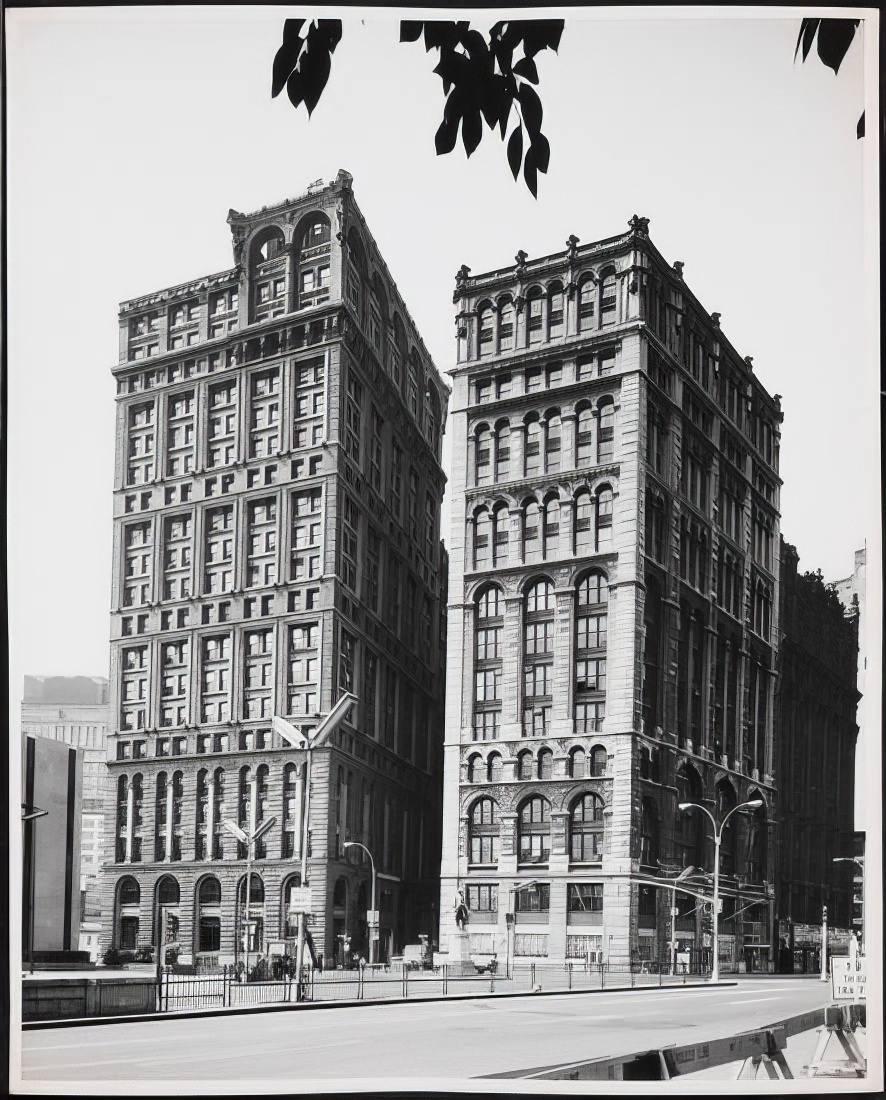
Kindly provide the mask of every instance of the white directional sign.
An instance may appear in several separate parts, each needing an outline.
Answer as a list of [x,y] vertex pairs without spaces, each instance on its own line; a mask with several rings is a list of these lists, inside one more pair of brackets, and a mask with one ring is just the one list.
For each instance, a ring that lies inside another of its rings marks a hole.
[[379,924],[379,910],[367,910],[367,923],[371,926]]
[[831,957],[831,969],[833,996],[835,1000],[857,1000],[866,999],[866,956],[860,955],[854,958],[844,957]]
[[297,912],[309,912],[311,903],[311,893],[309,887],[291,887],[289,894],[289,905],[290,911]]

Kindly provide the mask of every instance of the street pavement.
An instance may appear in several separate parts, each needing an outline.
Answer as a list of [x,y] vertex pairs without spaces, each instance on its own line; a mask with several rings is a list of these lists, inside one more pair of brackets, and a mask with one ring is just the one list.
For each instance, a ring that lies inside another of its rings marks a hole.
[[[394,1080],[399,1088],[453,1085],[490,1074],[541,1069],[552,1065],[725,1037],[764,1026],[830,1003],[830,984],[801,978],[743,978],[734,985],[462,1000],[316,1009],[297,1007],[291,1011],[55,1028],[23,1032],[21,1092],[58,1091],[63,1081],[76,1086],[76,1092],[111,1092],[123,1084],[130,1093],[175,1093],[175,1082],[186,1082],[189,1092],[217,1092],[221,1081],[226,1092],[261,1091],[311,1092],[311,1084],[354,1088],[370,1079],[375,1087]],[[735,1067],[717,1079],[735,1080]]]

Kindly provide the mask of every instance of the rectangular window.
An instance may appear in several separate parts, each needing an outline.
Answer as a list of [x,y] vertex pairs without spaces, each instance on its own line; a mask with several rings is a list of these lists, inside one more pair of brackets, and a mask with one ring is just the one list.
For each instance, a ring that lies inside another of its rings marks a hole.
[[202,638],[200,721],[208,723],[224,722],[230,720],[231,646],[231,638],[229,634]]
[[603,912],[603,883],[568,883],[567,888],[567,908],[569,912]]
[[273,497],[258,501],[253,501],[248,504],[247,559],[247,570],[246,583],[247,587],[265,586],[276,583],[276,501]]
[[538,883],[534,886],[516,890],[514,896],[515,912],[546,912],[550,910],[550,883]]
[[548,957],[548,935],[542,934],[514,933],[514,957]]
[[289,638],[288,699],[288,713],[298,715],[316,715],[318,704],[319,664],[319,627],[317,623],[306,623],[290,627]]
[[277,453],[279,449],[280,394],[280,378],[278,369],[253,374],[250,383],[250,414],[249,457],[268,457]]
[[498,913],[498,888],[497,884],[482,885],[478,884],[467,885],[466,894],[466,902],[470,913]]

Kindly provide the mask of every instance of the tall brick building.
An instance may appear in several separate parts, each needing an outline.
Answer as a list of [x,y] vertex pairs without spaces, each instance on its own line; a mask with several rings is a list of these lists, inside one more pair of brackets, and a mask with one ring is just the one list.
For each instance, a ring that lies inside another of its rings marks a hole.
[[[778,631],[779,397],[772,397],[684,282],[681,263],[668,264],[648,238],[648,219],[633,217],[627,233],[584,246],[573,236],[561,252],[474,276],[463,266],[456,279],[458,350],[451,409],[453,502],[446,721],[441,947],[454,930],[453,898],[462,887],[470,910],[471,949],[524,959],[667,960],[672,892],[662,887],[687,865],[711,875],[714,851],[708,824],[699,811],[679,812],[677,802],[701,803],[719,819],[750,797],[764,801],[762,810],[732,816],[723,839],[720,955],[722,968],[770,966],[774,869],[771,829],[774,818],[773,701]],[[678,900],[677,936],[697,964],[710,959],[711,934],[693,898]]]
[[[435,928],[441,794],[442,659],[445,634],[445,555],[438,536],[444,482],[439,453],[449,391],[429,357],[353,198],[350,174],[341,171],[330,185],[314,184],[300,197],[247,215],[230,211],[235,267],[121,304],[114,515],[110,769],[114,794],[108,820],[111,849],[105,875],[106,941],[128,951],[155,943],[159,923],[182,962],[233,963],[244,951],[286,950],[296,935],[291,890],[300,884],[303,754],[287,747],[272,730],[273,714],[307,726],[349,689],[359,698],[344,726],[314,755],[309,841],[310,937],[328,962],[347,948],[368,953],[369,866],[342,845],[353,838],[371,849],[379,876],[380,956]],[[225,831],[225,822],[246,825],[254,788],[256,823],[277,819],[255,848],[251,934],[245,929],[245,847]]]

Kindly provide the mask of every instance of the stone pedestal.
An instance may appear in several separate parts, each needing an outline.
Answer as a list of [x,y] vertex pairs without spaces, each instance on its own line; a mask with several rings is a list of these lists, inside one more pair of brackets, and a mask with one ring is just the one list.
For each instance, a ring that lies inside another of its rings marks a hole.
[[470,944],[470,935],[466,932],[451,932],[448,938],[448,951],[435,953],[435,960],[448,967],[449,976],[464,976],[476,974],[476,969],[471,959]]

